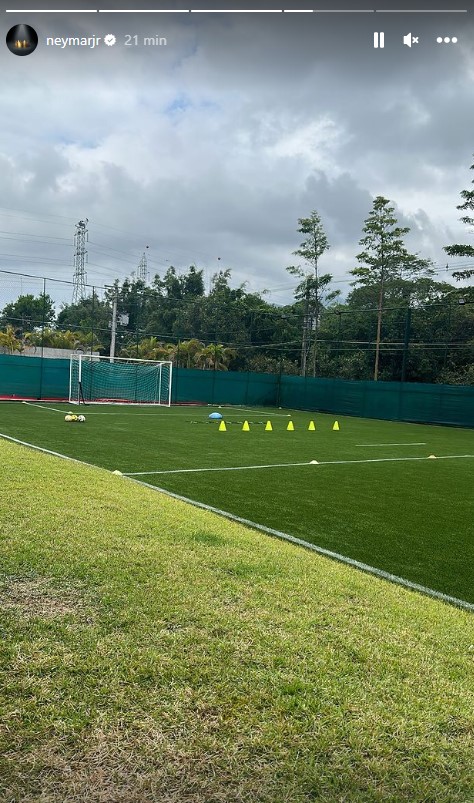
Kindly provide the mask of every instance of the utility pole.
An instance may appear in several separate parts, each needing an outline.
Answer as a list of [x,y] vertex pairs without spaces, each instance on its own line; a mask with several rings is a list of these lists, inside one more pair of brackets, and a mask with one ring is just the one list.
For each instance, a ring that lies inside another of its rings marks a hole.
[[86,281],[85,264],[87,261],[87,253],[85,245],[88,240],[88,232],[87,227],[88,219],[79,221],[76,225],[76,231],[74,237],[74,267],[72,304],[79,304],[86,296]]

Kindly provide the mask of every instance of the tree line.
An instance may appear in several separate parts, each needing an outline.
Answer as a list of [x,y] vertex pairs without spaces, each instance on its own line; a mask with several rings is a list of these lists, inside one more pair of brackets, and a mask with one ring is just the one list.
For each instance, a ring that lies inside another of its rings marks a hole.
[[[299,264],[287,266],[288,273],[298,279],[293,302],[280,307],[265,300],[266,292],[248,293],[245,283],[232,288],[230,269],[216,272],[206,293],[202,271],[193,265],[180,274],[171,265],[162,277],[157,274],[149,285],[139,280],[116,281],[101,298],[94,292],[76,304],[64,304],[57,314],[50,295],[23,295],[3,308],[0,318],[0,349],[21,353],[27,346],[48,346],[109,354],[110,349],[112,306],[116,302],[117,321],[116,356],[171,361],[181,367],[209,370],[238,370],[360,379],[474,384],[474,287],[458,287],[436,279],[431,261],[408,251],[404,241],[410,229],[399,226],[392,203],[379,195],[365,221],[350,292],[343,302],[330,274],[320,272],[320,258],[331,248],[317,210],[297,222],[302,241],[294,252]],[[459,208],[464,224],[473,227],[474,191],[464,190]],[[457,244],[444,247],[450,256],[474,257],[474,246]],[[474,268],[453,273],[457,281],[472,278]]]

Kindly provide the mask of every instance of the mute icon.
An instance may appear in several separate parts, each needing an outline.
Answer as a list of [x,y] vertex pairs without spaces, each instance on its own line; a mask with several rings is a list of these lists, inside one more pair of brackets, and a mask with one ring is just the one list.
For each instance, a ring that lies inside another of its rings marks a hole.
[[409,34],[403,36],[403,44],[411,48],[412,44],[418,44],[419,42],[419,38],[418,36],[414,36],[413,37],[411,33],[407,33]]

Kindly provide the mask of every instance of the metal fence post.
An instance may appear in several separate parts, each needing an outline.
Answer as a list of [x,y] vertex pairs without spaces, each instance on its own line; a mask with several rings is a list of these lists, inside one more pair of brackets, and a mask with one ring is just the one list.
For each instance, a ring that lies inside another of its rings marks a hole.
[[42,315],[41,338],[41,346],[40,369],[40,374],[39,391],[38,398],[41,399],[43,390],[43,382],[44,360],[44,331],[45,327],[46,307],[46,280],[47,279],[43,278],[43,294]]
[[406,372],[408,355],[410,335],[411,325],[411,307],[407,308],[405,324],[404,343],[402,361],[401,382],[406,382]]
[[91,323],[91,339],[90,352],[92,357],[93,352],[94,340],[94,326],[95,304],[95,288],[93,285],[92,290],[92,300]]

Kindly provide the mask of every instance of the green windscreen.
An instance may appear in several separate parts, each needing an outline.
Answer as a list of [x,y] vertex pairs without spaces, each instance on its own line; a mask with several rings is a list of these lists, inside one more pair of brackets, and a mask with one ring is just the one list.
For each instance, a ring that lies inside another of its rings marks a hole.
[[[239,372],[174,368],[170,403],[227,404],[246,406],[279,406],[291,409],[303,409],[372,418],[474,427],[474,386],[361,381]],[[83,392],[86,400],[114,400],[148,403],[158,401],[166,405],[171,381],[169,368],[162,367],[160,384],[156,364],[140,369],[132,361],[110,364],[109,360],[96,361],[83,368]],[[0,398],[69,399],[69,360],[0,354]],[[73,361],[71,398],[75,400],[78,394],[78,370]]]

